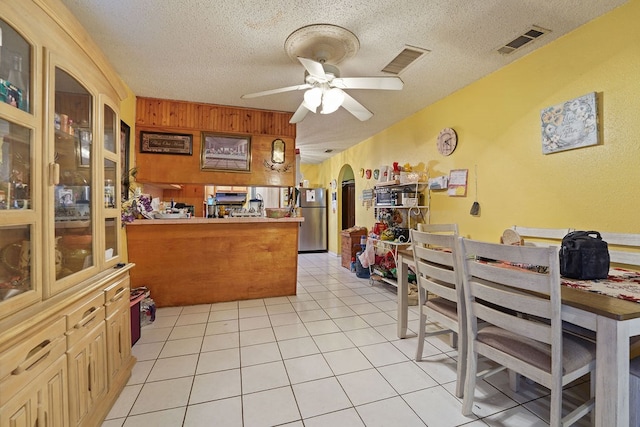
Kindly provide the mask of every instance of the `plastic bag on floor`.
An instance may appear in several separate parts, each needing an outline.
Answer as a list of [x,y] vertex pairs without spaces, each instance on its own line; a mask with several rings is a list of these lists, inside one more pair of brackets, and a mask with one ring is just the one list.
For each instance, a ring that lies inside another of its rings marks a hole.
[[372,242],[367,242],[365,249],[358,257],[363,268],[367,268],[371,265],[375,264],[375,248]]
[[140,321],[141,326],[149,325],[155,321],[156,307],[155,303],[152,299],[147,297],[143,299],[140,303],[140,308],[141,312]]

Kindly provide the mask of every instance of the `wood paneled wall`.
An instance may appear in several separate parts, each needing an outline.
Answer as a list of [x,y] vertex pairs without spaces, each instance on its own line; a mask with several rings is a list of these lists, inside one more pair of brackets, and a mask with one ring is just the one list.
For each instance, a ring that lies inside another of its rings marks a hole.
[[[138,169],[137,180],[141,182],[174,184],[207,184],[261,186],[294,186],[296,173],[295,166],[295,146],[296,126],[288,123],[293,113],[259,110],[190,102],[138,97],[136,103],[135,163]],[[251,136],[251,163],[250,172],[225,172],[201,170],[201,132],[214,132],[223,134]],[[140,131],[188,134],[193,135],[193,152],[192,156],[148,153],[140,153]],[[286,145],[285,162],[274,170],[264,163],[270,161],[272,141],[277,138],[284,140]]]

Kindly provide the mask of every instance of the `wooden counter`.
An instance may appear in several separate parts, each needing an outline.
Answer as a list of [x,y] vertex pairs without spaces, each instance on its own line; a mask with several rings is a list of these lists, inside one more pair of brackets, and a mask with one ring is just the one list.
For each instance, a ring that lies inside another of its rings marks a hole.
[[158,307],[186,305],[291,295],[296,294],[299,225],[303,218],[285,218],[281,219],[232,217],[223,219],[194,218],[188,219],[138,220],[126,225],[129,261],[137,265],[131,272],[132,288],[146,285],[151,291],[151,297]]

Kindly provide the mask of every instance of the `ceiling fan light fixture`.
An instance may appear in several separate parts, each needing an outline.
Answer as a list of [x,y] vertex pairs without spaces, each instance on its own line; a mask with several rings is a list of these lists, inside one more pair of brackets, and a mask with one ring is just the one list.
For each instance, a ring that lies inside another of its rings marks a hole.
[[306,91],[304,95],[304,107],[315,113],[318,106],[320,106],[322,99],[323,90],[317,86]]
[[344,93],[341,89],[337,88],[332,88],[325,91],[323,95],[322,103],[322,107],[321,114],[330,114],[338,110],[344,101],[345,97]]

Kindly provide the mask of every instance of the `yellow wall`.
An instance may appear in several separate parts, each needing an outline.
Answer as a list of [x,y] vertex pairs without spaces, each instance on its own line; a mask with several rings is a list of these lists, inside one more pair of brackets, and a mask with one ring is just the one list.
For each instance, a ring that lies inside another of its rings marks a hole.
[[[348,164],[356,171],[386,164],[423,161],[432,176],[447,174],[452,169],[469,168],[469,186],[466,198],[447,197],[446,192],[431,192],[431,223],[456,222],[462,235],[497,242],[504,229],[513,225],[586,229],[613,232],[640,232],[640,50],[638,23],[640,17],[640,0],[632,0],[627,4],[440,101],[313,168],[309,166],[305,173],[317,172],[317,180],[324,186],[338,176],[343,165]],[[601,145],[543,155],[541,149],[540,110],[591,92],[597,92]],[[458,132],[459,146],[451,156],[443,157],[436,152],[436,136],[443,127],[452,127]],[[337,215],[329,213],[329,251],[338,252],[340,245]],[[371,228],[374,222],[373,212],[357,201],[356,212],[357,224]],[[474,164],[478,169],[478,199],[482,214],[476,218],[468,213],[474,200]],[[356,173],[356,193],[374,185]]]
[[318,165],[312,164],[300,164],[300,172],[304,180],[309,180],[309,187],[324,187],[326,188],[329,184],[329,182],[322,182],[320,181]]
[[[136,96],[127,86],[127,91],[128,97],[121,103],[120,108],[120,114],[121,118],[125,123],[131,127],[131,137],[133,138],[134,134],[136,111]],[[129,157],[132,159],[134,157]]]

